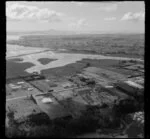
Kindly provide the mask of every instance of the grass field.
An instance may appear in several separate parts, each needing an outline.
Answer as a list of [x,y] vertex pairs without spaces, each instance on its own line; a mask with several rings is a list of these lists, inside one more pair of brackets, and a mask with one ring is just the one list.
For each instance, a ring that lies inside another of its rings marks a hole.
[[30,67],[34,66],[34,64],[28,62],[22,63],[17,63],[13,61],[15,60],[7,60],[6,63],[6,78],[11,78],[16,77],[21,75],[24,76],[24,75],[28,75],[30,74],[24,71],[24,70]]
[[78,61],[75,63],[69,64],[65,66],[56,68],[47,69],[42,71],[42,74],[46,75],[47,77],[49,76],[62,77],[74,75],[74,74],[82,72],[84,68],[86,68],[88,66],[94,67],[101,68],[122,74],[128,76],[126,75],[130,75],[134,74],[133,71],[125,69],[118,68],[119,63],[120,65],[120,60],[103,59],[98,60],[94,59],[84,59],[80,61]]
[[45,58],[41,58],[37,60],[42,64],[45,65],[51,62],[52,61],[56,60],[54,59]]
[[[126,75],[130,75],[134,74],[135,73],[136,74],[137,72],[136,71],[133,73],[133,71],[125,69],[124,69],[120,67],[122,64],[120,61],[120,60],[103,59],[101,60],[85,59],[83,59],[83,60],[79,62],[83,63],[81,62],[85,63],[89,63],[90,65],[90,66],[94,67],[101,68],[108,70],[109,70],[122,74]],[[131,64],[133,64],[132,62]],[[130,65],[130,62],[129,63]]]
[[86,65],[86,63],[81,63],[77,62],[75,63],[69,64],[65,66],[56,68],[53,68],[44,70],[43,69],[41,73],[47,76],[54,76],[59,78],[72,75],[77,73],[81,71],[82,71],[82,70]]
[[[79,73],[85,68],[88,66],[96,67],[101,68],[108,70],[109,70],[120,73],[120,74],[129,75],[133,74],[134,73],[130,70],[124,69],[120,69],[118,66],[120,62],[120,60],[104,59],[97,60],[95,59],[84,59],[80,61],[78,61],[75,63],[69,64],[61,67],[53,68],[49,68],[41,71],[41,73],[45,75],[46,77],[50,77],[53,76],[57,78],[61,78],[62,77],[74,75],[74,74]],[[21,75],[30,75],[24,70],[31,67],[34,66],[32,63],[26,63],[28,62],[22,63],[17,63],[13,60],[7,60],[7,68],[6,66],[7,74],[7,78],[10,78],[15,77]],[[18,59],[17,60],[18,62]]]
[[31,100],[27,99],[19,99],[11,101],[10,101],[6,103],[6,109],[7,111],[8,107],[14,110],[15,112],[15,119],[18,119],[24,117],[33,113],[33,111],[37,112],[38,113],[42,112],[41,111],[39,107]]

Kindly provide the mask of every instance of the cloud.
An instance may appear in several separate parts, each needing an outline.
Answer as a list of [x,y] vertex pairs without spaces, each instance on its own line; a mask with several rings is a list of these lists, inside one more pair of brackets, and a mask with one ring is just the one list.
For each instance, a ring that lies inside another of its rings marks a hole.
[[116,17],[107,17],[109,18],[104,18],[105,21],[111,21],[116,20]]
[[6,15],[8,20],[12,20],[13,22],[13,20],[18,21],[22,20],[35,21],[39,21],[56,22],[61,21],[61,16],[62,18],[63,14],[52,10],[50,10],[46,8],[41,9],[35,6],[19,4],[20,3],[14,3],[10,4],[7,4],[6,7]]
[[129,12],[125,14],[124,15],[121,19],[121,21],[138,21],[146,19],[145,18],[145,12],[141,11],[139,12],[133,13]]
[[84,2],[77,2],[73,1],[70,3],[76,4],[76,5],[81,7],[82,6],[84,5]]
[[76,29],[80,29],[80,28],[88,25],[86,19],[80,19],[76,21],[69,24],[69,27]]
[[116,11],[118,6],[117,4],[102,4],[98,9],[98,10],[107,12]]
[[79,6],[83,6],[85,4],[82,2],[77,2],[75,3]]

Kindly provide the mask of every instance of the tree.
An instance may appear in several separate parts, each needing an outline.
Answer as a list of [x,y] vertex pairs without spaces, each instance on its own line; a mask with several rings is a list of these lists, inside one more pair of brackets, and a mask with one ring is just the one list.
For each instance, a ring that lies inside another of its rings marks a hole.
[[15,122],[14,117],[15,112],[12,108],[8,107],[8,109],[7,116],[9,120],[9,124],[10,126],[14,126]]
[[86,66],[86,68],[92,65],[88,62],[88,64],[87,62],[85,68]]

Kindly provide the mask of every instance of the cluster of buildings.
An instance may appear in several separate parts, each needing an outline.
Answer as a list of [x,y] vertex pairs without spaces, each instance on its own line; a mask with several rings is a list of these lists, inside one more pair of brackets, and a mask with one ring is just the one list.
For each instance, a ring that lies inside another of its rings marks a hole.
[[[79,115],[82,114],[82,110],[86,110],[87,105],[88,106],[96,106],[96,105],[100,106],[100,107],[105,105],[110,106],[114,104],[116,100],[120,98],[124,99],[136,96],[137,95],[142,95],[144,90],[144,87],[132,81],[126,81],[118,82],[111,86],[110,85],[104,86],[96,85],[96,82],[90,79],[81,77],[77,79],[77,77],[75,78],[76,77],[72,78],[72,82],[65,82],[60,85],[65,89],[63,90],[57,91],[54,89],[51,91],[44,94],[38,95],[38,94],[33,96],[33,97],[39,106],[48,114],[50,119],[60,118],[60,114],[62,118],[63,117],[70,116],[75,117],[75,115]],[[75,79],[75,83],[78,83],[82,82],[83,86],[78,87],[78,85],[73,85],[73,79]],[[93,85],[93,84],[97,87],[92,88],[87,86]],[[54,114],[55,111],[57,114]],[[79,82],[76,81],[79,80]],[[76,87],[78,88],[72,88]],[[71,89],[69,90],[66,89]]]
[[30,91],[31,91],[35,88],[27,86],[25,82],[21,81],[22,82],[18,82],[14,84],[15,83],[11,83],[8,85],[12,90],[13,91],[17,91],[18,89],[22,89]]
[[[41,75],[36,73],[30,76],[23,77],[21,78],[25,81],[20,81],[15,85],[11,83],[9,85],[12,89],[16,89],[23,88],[23,86],[26,82],[30,82],[33,87],[27,87],[26,90],[30,91],[34,90],[34,87],[39,88],[39,92],[34,94],[31,93],[31,98],[39,107],[42,111],[48,115],[50,119],[55,119],[65,117],[63,118],[70,116],[70,117],[74,117],[78,116],[82,114],[82,112],[86,110],[88,106],[97,106],[101,107],[106,106],[113,106],[114,103],[119,99],[127,99],[131,97],[135,97],[138,96],[142,97],[144,94],[144,79],[142,75],[138,76],[130,77],[127,79],[117,81],[113,82],[111,82],[115,77],[111,79],[111,75],[115,76],[115,75],[121,79],[122,75],[112,73],[107,70],[105,76],[103,76],[105,71],[104,69],[100,69],[92,67],[87,70],[83,73],[78,74],[71,77],[64,81],[51,84],[52,80],[48,79]],[[110,78],[106,78],[107,74]],[[103,78],[104,79],[104,83],[102,83]],[[85,76],[89,74],[91,76]],[[142,70],[141,67],[140,70]]]

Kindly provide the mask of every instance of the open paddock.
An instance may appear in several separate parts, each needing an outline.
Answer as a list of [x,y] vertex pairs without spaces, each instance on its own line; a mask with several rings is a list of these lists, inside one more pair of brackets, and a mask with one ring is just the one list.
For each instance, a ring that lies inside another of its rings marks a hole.
[[41,58],[37,60],[42,64],[45,65],[51,62],[51,61],[55,61],[56,59],[43,58]]
[[11,78],[19,76],[26,76],[31,74],[27,72],[24,70],[33,66],[35,65],[33,64],[28,62],[22,63],[16,63],[16,61],[12,60],[6,60],[6,78]]
[[13,110],[15,112],[15,116],[14,114],[16,120],[27,116],[33,114],[37,113],[41,113],[42,112],[40,108],[39,109],[38,105],[37,105],[31,100],[26,98],[24,99],[19,99],[11,101],[8,101],[6,104],[6,112],[10,110],[9,109]]
[[[22,96],[26,97],[31,95],[32,93],[32,95],[42,93],[40,91],[29,84],[30,83],[25,82],[22,84],[18,85],[17,82],[13,82],[13,83],[6,84],[6,99],[10,100],[14,98],[20,97],[24,97]],[[19,88],[16,88],[10,85],[15,85],[17,87]],[[28,88],[33,88],[30,90],[28,90]]]

